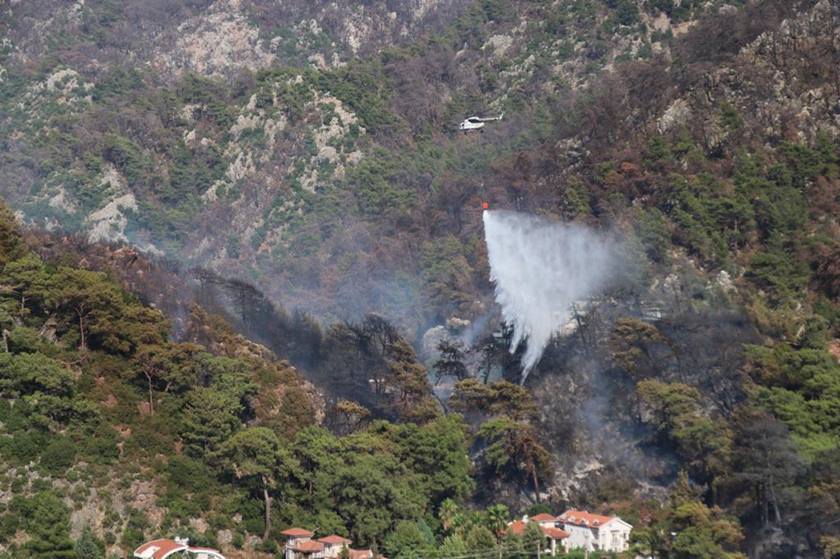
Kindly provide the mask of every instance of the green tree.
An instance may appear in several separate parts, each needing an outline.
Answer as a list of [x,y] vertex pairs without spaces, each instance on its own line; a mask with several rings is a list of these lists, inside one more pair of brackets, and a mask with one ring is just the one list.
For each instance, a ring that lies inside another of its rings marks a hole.
[[524,548],[529,551],[528,555],[538,558],[542,555],[545,537],[539,524],[532,522],[528,522],[525,527],[525,531],[522,535],[522,540]]
[[510,513],[507,507],[503,504],[495,504],[487,508],[486,515],[486,526],[497,539],[499,537],[505,532]]
[[367,408],[356,402],[343,399],[337,402],[335,406],[335,412],[339,419],[339,426],[340,432],[347,433],[355,431],[371,414]]
[[50,278],[42,261],[37,255],[29,253],[16,260],[7,263],[2,272],[2,282],[15,292],[19,300],[19,307],[17,314],[22,320],[28,313],[26,306],[27,301],[31,298],[43,299],[47,294],[50,282]]
[[727,470],[732,448],[732,434],[725,424],[708,417],[701,406],[699,391],[695,388],[681,383],[667,383],[652,379],[648,379],[637,383],[637,390],[649,416],[645,421],[656,427],[659,435],[663,440],[672,441],[677,451],[686,461],[692,473],[706,482]]
[[432,503],[438,503],[448,498],[459,499],[467,497],[474,488],[474,482],[470,475],[472,468],[468,452],[468,436],[466,424],[460,416],[451,414],[447,416],[440,416],[422,426],[407,424],[390,428],[387,432],[389,438],[399,444],[400,460],[421,478],[421,489]]
[[140,346],[136,352],[132,361],[137,374],[144,379],[147,387],[149,408],[150,414],[155,412],[155,404],[154,391],[168,393],[172,390],[181,394],[196,384],[198,377],[197,364],[200,347],[193,344],[160,343]]
[[26,247],[20,235],[16,218],[12,212],[4,203],[0,202],[0,265],[4,265],[8,262],[19,258],[24,255],[26,251]]
[[765,413],[747,408],[739,411],[736,417],[736,433],[734,449],[732,479],[746,485],[746,493],[752,497],[755,508],[760,512],[760,517],[765,527],[772,523],[780,525],[783,521],[783,506],[787,490],[792,487],[797,477],[805,468],[790,438],[788,429],[783,423]]
[[669,347],[669,342],[659,331],[656,327],[640,320],[631,318],[622,318],[617,320],[609,338],[609,347],[612,361],[619,367],[635,378],[642,378],[651,374],[661,362],[663,355],[663,346],[666,351],[664,355],[673,354]]
[[2,353],[0,357],[0,395],[7,398],[20,398],[30,406],[33,413],[32,417],[45,424],[49,424],[50,420],[60,422],[68,419],[74,413],[74,404],[73,400],[75,383],[73,375],[64,365],[40,353],[24,353],[17,355]]
[[262,495],[265,513],[265,529],[263,540],[268,541],[271,528],[271,513],[272,493],[297,470],[298,466],[292,455],[271,430],[261,427],[251,427],[236,433],[221,446],[218,456],[224,469],[241,482],[248,484],[255,484]]
[[468,548],[463,538],[457,534],[452,534],[445,537],[438,548],[437,555],[441,557],[456,557],[466,555],[475,548]]
[[36,394],[41,394],[63,398],[70,398],[73,393],[74,380],[71,372],[59,362],[42,354],[23,353],[18,355],[4,354],[0,355],[0,392],[7,397],[18,397]]
[[[486,526],[478,525],[472,525],[465,532],[464,540],[469,550],[473,550],[477,552],[490,550],[495,548],[498,544],[497,537],[491,529]],[[498,519],[494,518],[491,522],[497,528],[499,524]],[[505,525],[507,521],[507,517],[505,517]]]
[[682,473],[673,488],[667,504],[658,512],[650,525],[633,534],[634,547],[637,551],[650,553],[654,556],[678,559],[744,559],[739,549],[744,537],[740,525],[737,520],[726,515],[719,508],[710,508],[698,499],[697,493],[689,483],[687,475]]
[[519,474],[532,482],[537,501],[540,501],[540,478],[546,478],[551,474],[550,454],[542,445],[532,425],[502,416],[490,420],[481,425],[478,435],[486,444],[482,458],[485,467],[497,473]]
[[452,498],[446,498],[440,505],[438,511],[438,517],[441,523],[442,528],[447,532],[452,531],[458,523],[459,518],[462,514],[459,506]]
[[388,556],[401,559],[423,557],[427,556],[435,547],[434,537],[427,525],[421,521],[402,520],[398,522],[394,530],[383,542],[383,547]]
[[29,557],[36,559],[76,559],[77,555],[73,548],[69,533],[69,525],[70,517],[68,509],[60,498],[52,492],[42,491],[27,499],[19,501],[12,506],[12,513],[21,515],[27,535],[32,539],[23,545]]
[[535,417],[537,410],[533,397],[524,387],[503,380],[487,385],[477,379],[469,378],[456,383],[450,403],[452,409],[463,413],[476,412],[492,415],[503,415],[518,421],[525,421]]
[[75,544],[74,548],[76,559],[105,559],[105,552],[104,547],[101,541],[95,537],[89,526],[85,527],[84,531]]
[[308,510],[317,511],[333,508],[332,492],[334,483],[341,465],[341,445],[339,439],[328,431],[320,427],[311,426],[303,429],[297,433],[293,446],[293,453],[300,466],[300,471],[297,477],[302,485],[302,490],[299,500],[301,506]]
[[402,462],[393,443],[386,438],[371,432],[364,432],[345,437],[342,441],[339,459],[340,463],[337,474],[332,480],[332,498],[335,511],[342,517],[349,528],[352,539],[359,545],[375,545],[401,520],[418,520],[429,507],[429,496],[422,490],[421,477],[412,471],[410,467]]
[[241,425],[240,416],[244,410],[240,400],[233,395],[211,388],[198,387],[187,395],[184,410],[182,434],[187,450],[194,456],[207,456],[216,451],[223,442],[227,440]]
[[66,267],[60,267],[54,277],[53,284],[49,296],[53,304],[58,311],[72,316],[77,325],[79,336],[79,349],[85,352],[88,348],[88,334],[91,327],[104,319],[109,315],[116,313],[121,306],[122,294],[116,285],[106,279],[104,274],[96,272]]
[[436,376],[436,384],[446,377],[452,377],[457,381],[465,379],[469,374],[463,361],[464,357],[461,343],[454,343],[446,339],[442,339],[437,347],[440,354],[438,359],[433,366]]

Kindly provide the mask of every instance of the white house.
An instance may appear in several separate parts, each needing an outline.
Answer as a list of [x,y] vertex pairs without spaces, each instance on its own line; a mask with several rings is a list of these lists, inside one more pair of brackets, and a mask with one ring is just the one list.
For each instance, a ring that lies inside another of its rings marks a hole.
[[528,517],[523,517],[523,521],[528,521],[537,522],[541,527],[546,528],[557,528],[557,517],[553,515],[546,513],[540,513],[533,516],[528,519]]
[[194,546],[190,546],[188,538],[175,538],[174,540],[168,539],[159,539],[150,541],[143,544],[134,550],[133,557],[136,559],[167,559],[171,557],[187,557],[191,559],[225,559],[223,555],[217,550],[210,548]]
[[629,538],[632,526],[615,516],[607,516],[590,513],[586,511],[568,510],[558,517],[558,524],[570,536],[562,541],[566,550],[577,549],[583,549],[591,551],[598,550],[612,552],[619,552],[626,551],[629,546]]
[[324,559],[325,544],[318,541],[312,540],[313,532],[299,528],[290,528],[280,533],[286,537],[285,552],[285,559]]
[[339,557],[344,548],[349,548],[352,541],[346,538],[334,534],[317,539],[317,541],[325,545],[323,556],[327,559],[333,559]]
[[335,534],[313,539],[314,533],[305,529],[294,527],[280,532],[286,538],[284,554],[284,559],[337,559],[342,556],[342,551],[347,549],[350,559],[373,559],[373,553],[370,549],[360,550],[351,548],[351,540]]
[[521,536],[525,533],[526,525],[530,522],[538,524],[543,534],[547,541],[548,545],[544,552],[552,556],[556,555],[559,548],[564,547],[563,540],[569,537],[568,533],[556,525],[556,517],[543,513],[530,518],[524,516],[522,520],[518,520],[508,523],[508,531],[514,535]]

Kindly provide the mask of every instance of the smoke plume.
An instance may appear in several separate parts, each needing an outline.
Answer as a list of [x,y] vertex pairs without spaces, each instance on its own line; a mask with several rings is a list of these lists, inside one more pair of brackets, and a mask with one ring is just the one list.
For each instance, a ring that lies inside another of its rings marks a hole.
[[527,348],[522,359],[522,383],[540,359],[544,350],[555,333],[572,318],[571,308],[573,303],[592,297],[604,287],[610,271],[614,253],[607,239],[582,226],[550,222],[536,217],[509,211],[484,211],[483,218],[492,281],[495,285],[496,300],[502,310],[503,319],[515,329],[510,350],[514,352],[523,341],[527,340]]

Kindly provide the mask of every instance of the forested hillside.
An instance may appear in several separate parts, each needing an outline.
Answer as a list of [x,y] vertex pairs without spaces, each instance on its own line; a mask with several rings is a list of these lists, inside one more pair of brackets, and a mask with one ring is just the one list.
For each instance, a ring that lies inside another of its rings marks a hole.
[[[223,322],[194,307],[185,338],[177,342],[168,336],[169,325],[161,312],[143,305],[105,274],[43,261],[23,244],[9,211],[3,210],[0,222],[3,345],[0,360],[0,454],[3,462],[0,553],[10,557],[99,557],[123,556],[154,533],[175,531],[193,536],[194,541],[238,549],[276,551],[276,533],[289,523],[317,524],[321,529],[351,534],[360,545],[380,543],[400,521],[414,521],[431,514],[445,498],[463,499],[473,487],[466,447],[466,425],[456,416],[442,416],[432,411],[422,425],[367,422],[368,410],[349,401],[337,405],[344,424],[335,426],[336,435],[320,427],[325,411],[323,398],[285,362],[276,360],[268,350],[233,333]],[[101,551],[81,553],[82,544]]]
[[[721,66],[742,47],[795,11],[790,2],[771,3],[746,13],[686,2],[680,4],[584,1],[553,4],[487,1],[474,3],[422,2],[412,11],[380,3],[354,8],[307,2],[279,10],[261,2],[188,3],[170,10],[143,1],[119,11],[105,2],[73,6],[29,3],[6,8],[2,91],[4,180],[10,201],[40,226],[85,230],[92,240],[123,240],[257,283],[275,300],[323,314],[354,318],[374,307],[414,329],[452,309],[474,313],[475,289],[486,287],[477,251],[480,198],[551,213],[604,213],[599,207],[586,208],[587,185],[555,176],[589,153],[595,164],[615,157],[603,151],[628,131],[648,126],[677,99],[661,130],[676,134],[688,124],[690,109],[737,112],[750,108],[723,89],[702,107],[692,107],[683,95],[714,66]],[[464,115],[504,110],[508,119],[474,139],[453,133]],[[705,12],[730,29],[714,40],[692,22]],[[698,131],[704,143],[728,133],[714,118]],[[284,46],[290,32],[297,42],[293,50],[335,63],[309,63]],[[808,54],[796,52],[783,62],[794,66]],[[595,83],[604,69],[614,69],[606,83]],[[797,80],[783,87],[806,89]]]
[[[366,3],[246,0],[112,3],[39,0],[0,5],[0,191],[12,210],[2,213],[0,437],[0,552],[13,557],[71,557],[74,540],[122,556],[144,536],[185,534],[243,557],[277,554],[278,532],[292,523],[344,534],[391,557],[532,554],[534,541],[500,533],[510,515],[572,506],[619,514],[634,525],[634,552],[659,557],[839,557],[840,545],[840,6],[833,0],[678,1],[664,0],[426,0]],[[481,203],[603,231],[620,240],[623,261],[607,292],[575,309],[575,323],[554,340],[525,384],[494,300],[481,221]],[[456,129],[465,116],[505,116],[468,136]]]

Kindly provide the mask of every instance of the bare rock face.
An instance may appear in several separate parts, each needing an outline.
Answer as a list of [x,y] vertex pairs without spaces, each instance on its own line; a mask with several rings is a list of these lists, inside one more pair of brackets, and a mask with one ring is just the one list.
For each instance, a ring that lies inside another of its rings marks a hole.
[[260,29],[251,24],[240,10],[240,2],[236,0],[221,0],[216,2],[204,13],[189,19],[177,27],[176,33],[177,39],[173,50],[159,53],[159,59],[165,69],[171,72],[189,71],[208,76],[220,75],[229,75],[233,70],[247,69],[253,71],[269,66],[275,59],[269,48],[260,37]]
[[437,348],[441,341],[450,339],[450,335],[448,329],[442,325],[438,325],[427,330],[423,335],[421,339],[421,345],[420,358],[426,362],[434,361],[439,355]]
[[657,128],[661,134],[684,125],[691,117],[691,110],[688,102],[682,99],[678,99],[672,103],[657,121]]
[[133,194],[129,192],[113,199],[99,209],[88,216],[89,229],[88,238],[91,242],[123,242],[128,241],[124,231],[129,221],[123,212],[127,210],[137,210],[136,200]]

